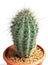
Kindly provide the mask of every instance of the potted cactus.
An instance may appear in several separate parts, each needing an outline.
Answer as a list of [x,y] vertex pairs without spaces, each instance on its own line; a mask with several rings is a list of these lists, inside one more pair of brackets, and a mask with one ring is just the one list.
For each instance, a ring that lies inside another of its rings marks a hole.
[[35,18],[34,17],[32,12],[28,9],[23,9],[25,10],[21,10],[15,17],[13,22],[12,20],[12,25],[10,26],[11,30],[11,32],[14,44],[10,46],[4,51],[3,56],[4,59],[7,63],[7,65],[41,65],[43,60],[44,60],[45,56],[45,52],[43,48],[40,46],[36,44],[36,39],[38,32],[38,24]]

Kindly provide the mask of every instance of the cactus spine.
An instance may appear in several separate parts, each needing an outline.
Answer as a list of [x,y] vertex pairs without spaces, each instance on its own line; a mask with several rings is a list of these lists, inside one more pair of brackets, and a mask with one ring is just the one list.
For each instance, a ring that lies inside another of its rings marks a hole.
[[13,23],[12,21],[11,30],[12,34],[15,47],[16,47],[17,53],[20,57],[30,57],[28,56],[32,55],[33,51],[36,46],[36,38],[38,31],[38,25],[35,19],[34,18],[33,14],[32,16],[32,11],[31,13],[28,9],[27,9],[20,11],[15,17]]

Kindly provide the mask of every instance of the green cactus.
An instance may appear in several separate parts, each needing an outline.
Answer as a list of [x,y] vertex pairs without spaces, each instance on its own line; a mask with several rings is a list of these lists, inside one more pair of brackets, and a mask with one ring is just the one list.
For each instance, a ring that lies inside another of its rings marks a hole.
[[30,57],[28,56],[32,55],[33,52],[36,46],[36,38],[38,31],[38,25],[35,18],[34,17],[32,12],[29,11],[31,10],[25,9],[23,10],[21,10],[15,17],[13,22],[12,20],[11,30],[12,34],[15,47],[16,47],[17,53],[20,57]]

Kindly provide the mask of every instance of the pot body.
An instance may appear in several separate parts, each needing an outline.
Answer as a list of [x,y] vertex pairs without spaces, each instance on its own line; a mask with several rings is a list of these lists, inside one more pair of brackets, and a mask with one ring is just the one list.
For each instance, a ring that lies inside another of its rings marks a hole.
[[[42,65],[42,63],[38,64],[36,65]],[[6,64],[9,65],[11,64]]]
[[[38,65],[42,65],[42,63],[38,63],[40,64],[35,64]],[[10,65],[12,64],[8,64],[6,65]],[[16,65],[17,65],[17,64],[16,63]]]
[[44,55],[42,59],[37,62],[34,63],[36,64],[22,64],[24,63],[20,64],[14,63],[11,61],[6,57],[6,53],[11,46],[13,49],[14,45],[12,45],[10,46],[4,51],[3,56],[4,60],[6,61],[7,65],[42,65],[42,63],[46,55],[44,50],[41,46],[37,45],[40,49],[41,48],[44,53]]

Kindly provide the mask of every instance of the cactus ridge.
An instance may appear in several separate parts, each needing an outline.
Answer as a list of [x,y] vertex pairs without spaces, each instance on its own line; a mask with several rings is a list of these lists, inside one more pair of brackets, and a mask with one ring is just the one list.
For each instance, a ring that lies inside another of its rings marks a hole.
[[36,20],[32,14],[32,12],[30,12],[30,11],[26,9],[27,10],[20,11],[15,17],[13,23],[12,21],[11,30],[12,34],[15,47],[16,47],[17,53],[20,57],[29,57],[33,52],[33,50],[36,46],[36,38],[38,31],[38,25],[36,21]]

